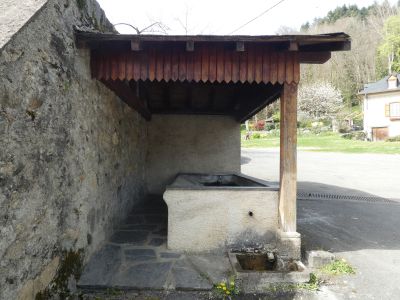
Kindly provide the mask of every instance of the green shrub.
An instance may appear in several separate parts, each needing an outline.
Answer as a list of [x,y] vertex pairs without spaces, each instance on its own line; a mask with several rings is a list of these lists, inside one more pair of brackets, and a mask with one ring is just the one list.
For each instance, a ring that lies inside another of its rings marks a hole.
[[366,135],[364,131],[352,131],[354,132],[345,133],[341,135],[341,137],[346,139],[353,140],[360,140],[362,141],[366,139]]
[[298,124],[298,128],[311,128],[312,126],[312,121],[310,120],[302,120],[304,121],[299,121]]
[[275,124],[273,123],[266,123],[264,127],[265,130],[268,131],[275,129]]
[[327,265],[321,268],[321,271],[328,274],[335,275],[354,274],[355,274],[355,271],[353,267],[344,259],[338,259]]
[[272,119],[274,123],[279,123],[280,121],[280,113],[279,111],[277,112],[276,113],[272,115]]
[[398,136],[392,137],[387,139],[386,141],[389,142],[400,142],[400,135]]
[[261,138],[261,134],[259,133],[254,133],[252,136],[253,139],[260,139]]

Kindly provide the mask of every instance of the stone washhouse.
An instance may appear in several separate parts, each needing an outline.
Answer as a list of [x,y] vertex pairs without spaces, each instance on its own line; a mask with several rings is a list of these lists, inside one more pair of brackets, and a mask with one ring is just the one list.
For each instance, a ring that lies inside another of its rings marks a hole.
[[[211,289],[212,284],[226,277],[232,265],[242,259],[229,252],[247,248],[269,249],[285,261],[300,260],[300,236],[296,228],[296,153],[297,95],[301,64],[321,64],[330,59],[332,51],[350,50],[350,37],[345,34],[258,36],[194,36],[118,35],[95,0],[80,1],[64,0],[32,1],[25,3],[15,3],[6,8],[6,17],[25,5],[20,18],[10,18],[10,28],[0,42],[0,137],[1,141],[0,162],[0,299],[32,299],[57,287],[156,289]],[[240,124],[279,98],[281,107],[280,140],[280,184],[276,185],[240,174]],[[211,273],[207,280],[199,275],[222,265],[221,269]],[[68,284],[57,286],[60,278],[67,278]]]

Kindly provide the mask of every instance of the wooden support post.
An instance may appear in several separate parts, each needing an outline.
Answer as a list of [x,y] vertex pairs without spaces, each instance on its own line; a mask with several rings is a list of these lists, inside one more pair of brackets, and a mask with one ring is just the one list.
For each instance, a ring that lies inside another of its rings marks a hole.
[[283,232],[296,232],[296,208],[297,176],[297,84],[295,83],[288,84],[284,83],[280,101],[281,112],[280,123],[280,181],[279,208],[280,224]]

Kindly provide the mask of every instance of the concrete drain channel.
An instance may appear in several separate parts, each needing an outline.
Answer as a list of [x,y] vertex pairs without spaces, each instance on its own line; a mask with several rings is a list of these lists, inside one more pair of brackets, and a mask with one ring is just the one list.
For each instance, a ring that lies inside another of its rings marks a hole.
[[300,200],[330,200],[349,201],[360,202],[375,203],[398,204],[400,204],[400,200],[393,200],[381,197],[375,196],[350,195],[336,194],[313,193],[303,192],[298,192],[297,195],[297,199]]

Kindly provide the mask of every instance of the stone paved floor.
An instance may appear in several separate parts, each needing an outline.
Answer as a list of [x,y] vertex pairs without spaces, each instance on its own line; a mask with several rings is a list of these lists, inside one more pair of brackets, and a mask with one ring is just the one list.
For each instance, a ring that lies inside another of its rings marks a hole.
[[167,250],[167,207],[161,198],[150,199],[134,209],[124,223],[114,233],[106,244],[94,254],[86,266],[77,285],[82,289],[113,288],[139,290],[143,289],[162,290],[210,290],[214,284],[228,278],[231,273],[229,260],[225,254],[190,255]]

